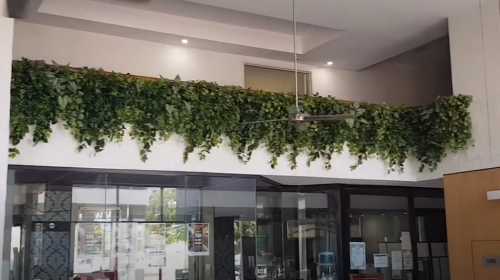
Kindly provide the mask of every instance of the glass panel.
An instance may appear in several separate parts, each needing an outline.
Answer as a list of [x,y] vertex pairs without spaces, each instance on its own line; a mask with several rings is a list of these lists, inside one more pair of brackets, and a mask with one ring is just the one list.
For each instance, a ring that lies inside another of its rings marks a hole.
[[18,189],[16,183],[15,171],[9,169],[7,178],[5,204],[0,207],[4,207],[5,211],[4,222],[3,234],[4,233],[2,241],[4,245],[2,263],[2,270],[0,275],[1,279],[11,279],[8,277],[16,277],[18,280],[21,275],[24,266],[23,261],[23,249],[24,245],[23,238],[23,229],[20,223],[21,216],[23,214],[19,206],[24,195],[25,189],[21,190]]
[[[256,225],[255,220],[256,212],[255,180],[249,179],[193,176],[186,178],[185,206],[183,211],[187,221],[187,263],[183,270],[178,269],[175,274],[176,279],[183,278],[206,280],[255,279],[256,257]],[[171,274],[165,279],[172,279]]]
[[187,239],[187,228],[186,224],[182,223],[183,224],[166,224],[165,231],[165,241],[166,263],[165,268],[163,272],[163,279],[174,279],[181,280],[183,279],[187,280],[188,273],[187,268],[188,268]]
[[[187,216],[197,212],[199,208],[198,206],[193,206],[193,208],[189,209],[185,206],[186,200],[186,190],[177,188],[163,188],[163,202],[162,206],[163,208],[162,212],[163,217],[163,221],[174,222],[183,222],[187,221]],[[186,212],[188,210],[192,211],[190,213]]]
[[121,212],[120,221],[161,221],[162,215],[161,216],[162,189],[158,188],[124,187],[118,187],[119,207],[119,211]]
[[429,257],[429,243],[417,243],[417,251],[418,257]]
[[389,196],[367,195],[350,195],[350,205],[351,209],[356,209],[379,210],[391,210],[408,211],[408,200],[406,197],[394,196]]
[[[434,209],[430,210],[426,210],[424,213],[417,214],[416,220],[416,224],[418,233],[418,241],[423,242],[443,242],[447,240],[446,221],[445,213],[444,209]],[[416,211],[419,212],[423,212],[425,211]]]
[[72,207],[73,219],[84,222],[93,222],[97,221],[108,222],[116,221],[120,216],[121,210],[117,203],[117,188],[114,186],[85,184],[76,184],[71,188],[72,201],[71,199]]
[[[136,265],[138,262],[137,240],[138,230],[138,223],[118,223],[114,225],[116,229],[115,249],[114,256],[111,261],[112,265],[115,269],[113,270],[117,271],[118,279],[123,280],[133,280],[137,269]],[[148,255],[141,255],[143,260]],[[142,271],[143,275],[144,271]]]
[[351,216],[350,219],[350,229],[351,237],[354,238],[361,238],[362,234],[361,223],[361,217],[359,216]]
[[434,276],[434,280],[442,280],[441,273],[441,269],[440,262],[439,258],[433,258],[432,260]]
[[416,208],[435,209],[445,209],[444,198],[428,197],[415,197],[414,200],[414,207]]
[[[412,280],[412,271],[411,267],[404,267],[402,257],[403,251],[409,249],[411,245],[408,213],[408,197],[388,196],[358,195],[350,195],[351,208],[350,212],[351,226],[356,223],[360,224],[361,235],[356,234],[351,236],[351,242],[363,242],[365,245],[365,254],[366,264],[365,269],[353,270],[352,273],[369,274],[382,274],[385,279],[391,279],[400,275],[403,280],[407,279]],[[389,267],[381,268],[375,267],[374,254],[388,254]],[[402,258],[398,263],[401,264],[399,268],[393,268],[393,252]],[[405,249],[401,244],[405,244]]]
[[[23,243],[25,252],[23,262],[25,266],[22,273],[24,279],[51,279],[68,278],[73,270],[86,269],[98,269],[103,257],[101,228],[94,226],[92,232],[89,228],[87,244],[80,228],[76,228],[77,224],[71,222],[88,217],[89,222],[98,223],[106,218],[110,219],[112,215],[102,208],[106,205],[106,174],[87,172],[83,173],[60,171],[36,170],[16,170],[16,184],[20,185],[20,190],[24,190],[19,202],[24,215],[19,219],[19,223],[24,228]],[[85,193],[73,194],[75,187],[79,191],[86,189],[92,192],[96,190],[103,193],[85,196]],[[78,249],[87,246],[89,254],[79,260]],[[92,259],[96,259],[96,267],[92,267]],[[83,204],[87,198],[89,204]]]
[[110,225],[109,223],[78,223],[76,226],[76,236],[75,240],[76,244],[74,270],[75,273],[89,273],[96,270],[103,269],[111,269],[110,264],[109,257],[111,250],[111,245],[113,236]]
[[[180,219],[184,221],[186,212],[179,207],[185,204],[184,185],[184,176],[166,176],[116,173],[108,174],[88,172],[28,169],[15,170],[15,187],[14,212],[11,216],[20,229],[12,240],[15,263],[12,268],[12,274],[20,276],[16,279],[66,279],[77,274],[86,274],[104,270],[120,272],[120,279],[132,279],[144,275],[144,279],[158,279],[160,268],[164,275],[174,276],[177,267],[186,268],[186,260],[187,236],[185,224],[163,223],[164,210],[168,209],[170,220]],[[170,263],[166,262],[168,251],[171,256]]]
[[430,280],[434,279],[432,277],[433,270],[432,269],[432,263],[429,258],[419,258],[418,261],[418,266],[419,280]]
[[257,232],[256,236],[257,240],[257,260],[256,264],[257,278],[276,279],[281,272],[283,264],[283,233],[281,209],[281,197],[279,193],[267,192],[262,192],[257,195]]
[[[284,205],[296,205],[292,208],[296,213],[287,216],[287,235],[295,245],[295,254],[298,258],[296,267],[298,272],[298,279],[329,279],[333,280],[338,279],[338,244],[337,235],[339,228],[339,205],[338,194],[335,190],[331,190],[320,192],[303,192],[300,188],[298,193],[283,193]],[[289,232],[293,232],[292,236]]]
[[440,258],[441,272],[442,276],[442,280],[450,280],[449,263],[449,259],[447,258]]
[[445,243],[431,243],[431,248],[432,256],[435,257],[442,257],[447,256],[445,247]]
[[185,270],[187,263],[186,224],[170,225],[166,226],[164,223],[116,223],[111,226],[114,228],[114,250],[111,255],[110,262],[113,270],[117,271],[118,279],[134,279],[157,280],[161,274],[163,279],[171,279],[177,274],[179,270]]

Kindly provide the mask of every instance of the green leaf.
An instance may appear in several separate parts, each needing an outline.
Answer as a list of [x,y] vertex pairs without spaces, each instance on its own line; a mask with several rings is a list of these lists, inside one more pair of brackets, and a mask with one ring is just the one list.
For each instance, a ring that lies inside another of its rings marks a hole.
[[353,128],[355,120],[353,119],[347,119],[345,120],[350,128]]
[[227,137],[229,146],[240,161],[245,164],[252,159],[252,153],[260,147],[266,148],[270,156],[268,164],[270,168],[276,168],[279,158],[288,155],[288,168],[295,169],[302,164],[298,159],[301,153],[308,155],[304,166],[309,167],[316,160],[322,160],[324,169],[331,170],[333,153],[341,153],[346,146],[353,159],[352,171],[371,157],[387,162],[389,172],[401,172],[407,159],[412,156],[420,162],[417,167],[420,172],[427,170],[433,171],[447,155],[468,149],[473,146],[471,118],[468,110],[472,101],[472,96],[458,95],[446,97],[440,96],[431,105],[416,107],[393,106],[358,103],[342,103],[331,97],[316,95],[300,97],[300,110],[314,115],[352,113],[357,115],[357,119],[335,122],[320,122],[311,124],[303,130],[288,122],[259,123],[242,125],[247,122],[285,118],[296,110],[294,96],[286,93],[272,93],[232,86],[220,86],[211,82],[202,81],[190,82],[164,79],[152,80],[114,73],[106,73],[101,69],[74,69],[54,63],[49,65],[42,61],[22,60],[13,62],[11,88],[10,141],[9,158],[20,154],[16,147],[29,133],[29,127],[35,128],[31,136],[34,144],[50,142],[52,124],[61,123],[73,136],[77,150],[91,149],[97,153],[103,151],[109,141],[121,141],[125,135],[126,123],[132,128],[128,133],[141,147],[138,157],[146,162],[157,140],[166,140],[173,134],[181,135],[186,144],[182,161],[187,162],[190,154],[196,151],[198,160],[206,159],[212,148],[220,146],[223,137]]

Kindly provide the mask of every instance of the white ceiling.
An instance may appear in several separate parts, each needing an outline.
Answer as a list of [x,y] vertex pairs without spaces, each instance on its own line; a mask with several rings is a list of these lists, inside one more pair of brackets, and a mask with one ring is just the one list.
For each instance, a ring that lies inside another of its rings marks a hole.
[[[179,45],[182,38],[189,39],[188,47],[288,61],[293,61],[293,47],[292,0],[286,0],[87,0],[34,0],[32,12],[26,21],[43,24],[163,43]],[[328,61],[334,62],[333,67],[348,70],[360,70],[432,41],[447,34],[446,18],[477,4],[479,0],[424,0],[412,1],[390,0],[296,0],[296,13],[298,21],[298,42],[297,47],[301,63],[322,66]]]

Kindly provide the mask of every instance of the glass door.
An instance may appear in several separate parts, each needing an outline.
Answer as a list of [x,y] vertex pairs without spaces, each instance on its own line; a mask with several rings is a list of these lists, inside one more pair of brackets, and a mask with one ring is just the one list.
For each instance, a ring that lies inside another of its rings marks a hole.
[[114,227],[114,250],[111,257],[113,266],[117,274],[119,280],[134,280],[139,279],[149,280],[168,279],[168,276],[174,276],[177,269],[184,269],[186,266],[185,254],[186,256],[186,237],[185,224],[175,225],[160,223],[141,223],[130,222],[126,223],[117,223]]
[[[256,264],[256,211],[255,180],[242,178],[202,177],[193,176],[187,178],[186,184],[187,188],[185,203],[187,230],[187,264],[184,270],[176,270],[175,278],[170,275],[163,279],[182,280],[235,280],[239,279],[256,280],[257,271]],[[169,261],[167,257],[167,267]]]
[[257,191],[256,244],[257,261],[256,266],[256,279],[285,280],[337,280],[339,275],[338,266],[338,251],[339,241],[336,236],[339,229],[339,203],[338,190],[334,189],[314,192],[310,187],[304,192],[299,192],[297,187],[288,186],[279,192],[268,189],[262,188]]
[[418,264],[419,280],[450,280],[449,269],[448,251],[445,210],[443,209],[427,209],[417,208],[415,209],[416,223],[416,227],[418,235],[417,252]]
[[115,271],[119,280],[158,280],[161,274],[163,278],[169,275],[173,275],[178,267],[185,268],[186,245],[185,240],[185,224],[173,225],[161,223],[120,222],[122,223],[77,223],[77,233],[74,269],[76,273],[91,273],[99,271]]
[[295,231],[296,238],[300,279],[317,280],[337,280],[339,276],[338,263],[338,242],[337,238],[339,213],[339,207],[338,194],[336,190],[327,190],[319,192],[298,192],[296,195],[296,201],[297,223],[296,228],[292,227],[286,227],[290,231]]
[[76,223],[75,226],[76,234],[74,246],[75,246],[75,251],[73,269],[75,274],[84,273],[90,273],[101,270],[112,270],[110,256],[111,258],[113,231],[113,224],[109,223],[87,223]]
[[408,213],[408,197],[404,196],[390,196],[350,194],[350,211],[349,215],[350,223],[350,242],[349,247],[350,273],[354,274],[382,276],[383,279],[390,279],[413,280],[413,254],[410,230],[410,221]]
[[[257,194],[256,229],[256,264],[250,264],[255,272],[255,278],[260,279],[280,279],[284,277],[284,263],[294,263],[293,255],[284,257],[283,246],[289,246],[284,239],[283,228],[282,201],[281,193],[271,192],[260,192]],[[248,273],[244,278],[246,280],[251,280],[252,274]]]

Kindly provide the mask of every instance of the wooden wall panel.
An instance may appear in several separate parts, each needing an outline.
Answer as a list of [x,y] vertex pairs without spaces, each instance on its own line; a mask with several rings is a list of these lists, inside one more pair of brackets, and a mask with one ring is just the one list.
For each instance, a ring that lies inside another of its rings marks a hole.
[[500,240],[500,201],[487,201],[486,191],[496,190],[500,190],[500,168],[492,169],[448,175],[444,176],[444,186],[448,239],[451,279],[456,280],[483,280],[474,278],[472,241]]

